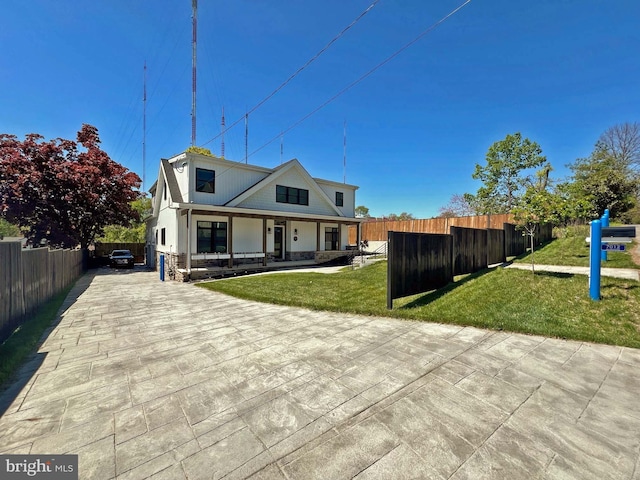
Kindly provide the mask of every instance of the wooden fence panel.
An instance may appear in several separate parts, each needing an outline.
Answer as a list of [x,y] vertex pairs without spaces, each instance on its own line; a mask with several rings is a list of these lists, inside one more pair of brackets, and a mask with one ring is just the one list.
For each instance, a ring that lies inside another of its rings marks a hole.
[[503,229],[487,229],[488,240],[487,253],[487,262],[489,265],[506,262],[505,243],[505,233]]
[[47,301],[53,294],[53,280],[51,274],[49,256],[49,251],[46,247],[30,250],[24,250],[22,253],[23,275],[25,315],[27,315],[40,305]]
[[[375,220],[363,223],[361,227],[362,239],[372,241],[383,241],[387,240],[388,231],[423,233],[448,234],[451,226],[480,229],[501,229],[504,222],[513,222],[513,216],[508,214],[502,214],[500,215],[489,215],[466,217],[439,218],[399,221]],[[354,226],[353,233],[350,229],[350,244],[356,244],[357,231]]]
[[17,326],[17,319],[23,315],[24,305],[21,254],[21,246],[20,242],[0,242],[0,342],[4,340],[13,329]]
[[0,242],[0,342],[4,341],[16,327],[25,321],[39,307],[76,280],[83,272],[83,250],[55,250],[51,251],[46,248],[23,250],[19,242]]
[[477,272],[487,267],[487,238],[488,240],[487,230],[451,226],[450,228],[453,239],[453,269],[454,275],[458,275]]
[[453,275],[451,258],[452,252],[452,236],[443,234],[426,234],[389,231],[388,237],[387,294],[387,302],[388,308],[392,308],[393,299],[423,292],[443,287],[453,280]]
[[517,229],[515,225],[506,222],[503,226],[505,234],[505,252],[507,257],[518,256],[526,251],[526,238],[522,235],[522,231]]

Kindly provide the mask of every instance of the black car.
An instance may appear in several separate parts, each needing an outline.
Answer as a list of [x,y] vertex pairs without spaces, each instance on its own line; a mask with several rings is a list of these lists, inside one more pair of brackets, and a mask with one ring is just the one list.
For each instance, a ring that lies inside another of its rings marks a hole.
[[110,266],[115,268],[120,267],[134,268],[134,258],[129,250],[113,250],[109,256],[109,262]]

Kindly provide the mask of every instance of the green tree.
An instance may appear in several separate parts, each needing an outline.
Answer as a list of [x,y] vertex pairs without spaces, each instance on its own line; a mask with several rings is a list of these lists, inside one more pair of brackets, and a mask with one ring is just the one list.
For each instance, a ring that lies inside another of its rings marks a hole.
[[358,218],[370,218],[369,210],[366,206],[362,205],[355,207],[355,216]]
[[210,150],[206,148],[202,147],[194,146],[189,146],[185,151],[189,153],[195,153],[203,155],[212,157],[214,156]]
[[146,238],[146,225],[145,218],[150,215],[152,207],[151,198],[147,197],[142,197],[130,203],[131,207],[138,215],[139,221],[132,221],[128,226],[118,225],[110,225],[104,228],[104,234],[96,240],[103,243],[144,243]]
[[0,239],[3,239],[5,237],[17,237],[21,235],[20,229],[16,226],[10,223],[4,219],[0,217]]
[[536,185],[531,185],[519,199],[517,204],[512,210],[518,228],[523,231],[523,235],[529,236],[530,246],[532,270],[535,274],[535,262],[534,258],[535,240],[535,236],[541,224],[553,224],[555,225],[564,221],[567,213],[566,200],[559,195],[548,191],[540,183]]
[[491,145],[486,155],[486,165],[482,166],[477,163],[472,178],[478,180],[483,183],[475,195],[465,194],[465,201],[477,208],[478,213],[486,214],[491,213],[509,213],[517,203],[519,197],[523,195],[528,185],[532,184],[532,170],[542,167],[550,168],[540,146],[526,138],[523,141],[521,133],[514,133],[513,135],[509,134],[502,140]]
[[413,215],[413,214],[405,212],[400,213],[402,214],[398,214],[392,213],[384,217],[384,219],[392,221],[399,221],[412,220],[416,218]]
[[568,184],[563,185],[563,189],[570,194],[572,202],[583,206],[580,216],[587,220],[599,217],[608,207],[611,218],[624,220],[625,214],[634,208],[638,196],[639,184],[637,177],[633,174],[627,162],[612,154],[606,145],[599,142],[589,157],[577,159],[574,163],[569,166],[573,173],[571,180]]

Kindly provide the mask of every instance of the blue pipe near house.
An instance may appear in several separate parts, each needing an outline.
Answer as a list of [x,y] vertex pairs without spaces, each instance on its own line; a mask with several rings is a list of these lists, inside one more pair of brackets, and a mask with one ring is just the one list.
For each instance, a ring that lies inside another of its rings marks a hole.
[[591,223],[590,244],[590,267],[589,284],[590,298],[595,301],[600,301],[601,269],[601,254],[600,256],[602,240],[602,225],[600,220],[593,220]]
[[159,268],[160,272],[160,280],[164,282],[165,280],[165,258],[164,254],[160,254],[160,264]]

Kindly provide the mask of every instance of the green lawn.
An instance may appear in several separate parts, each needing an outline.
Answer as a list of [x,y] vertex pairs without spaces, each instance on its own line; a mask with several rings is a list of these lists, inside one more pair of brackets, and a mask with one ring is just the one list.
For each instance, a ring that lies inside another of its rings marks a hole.
[[330,275],[315,273],[292,273],[245,277],[199,284],[198,286],[242,298],[271,303],[304,307],[312,309],[394,317],[472,326],[640,348],[640,283],[602,277],[602,302],[590,301],[587,277],[539,272],[534,275],[526,271],[498,268],[462,277],[445,289],[396,300],[392,311],[386,310],[386,261],[357,270],[349,270]]
[[[563,265],[568,266],[589,266],[589,247],[585,240],[589,235],[589,229],[582,226],[582,228],[570,230],[568,234],[560,238],[555,239],[534,252],[535,264]],[[626,246],[627,251],[623,252],[608,252],[608,262],[602,262],[602,267],[623,268],[633,268],[640,269],[640,266],[635,264],[632,259],[629,249],[635,247],[635,243]],[[531,263],[530,253],[525,255],[520,257],[513,261],[525,263]]]
[[11,377],[29,355],[34,352],[42,335],[47,328],[51,326],[56,319],[56,315],[73,285],[71,285],[56,295],[50,300],[40,307],[26,322],[16,329],[8,339],[4,343],[0,344],[0,387],[2,387]]

